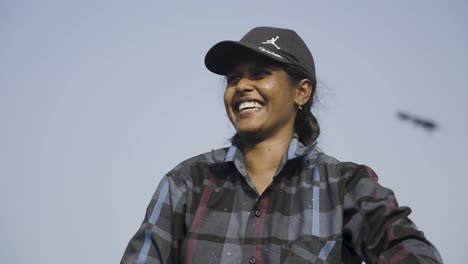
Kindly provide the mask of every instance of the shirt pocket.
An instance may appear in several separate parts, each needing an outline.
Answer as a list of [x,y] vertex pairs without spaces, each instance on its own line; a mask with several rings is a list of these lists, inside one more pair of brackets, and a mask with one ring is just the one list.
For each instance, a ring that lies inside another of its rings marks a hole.
[[339,249],[341,241],[335,240],[329,240],[325,238],[316,237],[316,238],[291,242],[283,244],[281,247],[280,263],[285,264],[300,264],[313,263],[317,264],[328,263],[341,263]]

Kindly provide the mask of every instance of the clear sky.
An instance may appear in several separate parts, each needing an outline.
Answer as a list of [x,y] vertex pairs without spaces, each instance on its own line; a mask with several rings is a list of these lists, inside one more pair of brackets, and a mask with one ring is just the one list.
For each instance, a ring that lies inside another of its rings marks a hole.
[[[147,205],[161,177],[182,160],[211,149],[226,146],[233,131],[225,115],[222,101],[223,80],[205,69],[203,62],[206,51],[218,41],[239,38],[254,26],[274,26],[294,29],[304,38],[316,60],[320,102],[315,108],[322,130],[318,144],[324,152],[340,159],[369,165],[378,173],[382,184],[393,189],[400,204],[413,208],[412,220],[439,249],[446,263],[464,263],[468,255],[467,200],[464,195],[468,182],[465,168],[468,130],[467,118],[468,110],[468,5],[466,1],[335,1],[331,3],[323,1],[194,1],[190,3],[147,1],[70,1],[48,0],[41,1],[1,0],[0,5],[0,258],[0,263],[118,263],[129,239],[140,225]],[[399,110],[435,120],[440,126],[439,130],[429,132],[396,117]]]

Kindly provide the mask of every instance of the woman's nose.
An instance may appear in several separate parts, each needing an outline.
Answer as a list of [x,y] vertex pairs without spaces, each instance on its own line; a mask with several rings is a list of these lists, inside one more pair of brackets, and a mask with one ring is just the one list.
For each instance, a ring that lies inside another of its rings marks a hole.
[[238,82],[236,86],[236,91],[241,92],[249,91],[253,90],[253,85],[252,81],[248,78],[242,77]]

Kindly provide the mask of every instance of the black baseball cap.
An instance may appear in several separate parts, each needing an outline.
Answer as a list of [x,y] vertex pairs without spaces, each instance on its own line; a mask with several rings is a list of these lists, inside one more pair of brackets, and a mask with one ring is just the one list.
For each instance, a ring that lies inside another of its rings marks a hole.
[[288,29],[269,27],[256,27],[251,30],[238,41],[234,41],[230,40],[222,41],[214,45],[207,53],[205,57],[205,66],[212,72],[221,75],[226,75],[236,60],[242,54],[251,51],[281,63],[294,65],[301,68],[310,74],[315,80],[315,69],[313,57],[310,51],[302,39],[295,31]]

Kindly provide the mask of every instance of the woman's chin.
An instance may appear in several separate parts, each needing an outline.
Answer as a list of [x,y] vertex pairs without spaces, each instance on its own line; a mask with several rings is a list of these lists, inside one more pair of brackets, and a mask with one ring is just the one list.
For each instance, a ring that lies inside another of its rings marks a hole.
[[252,127],[239,127],[236,129],[241,139],[254,140],[261,138],[262,132],[262,130],[258,127],[250,126]]

